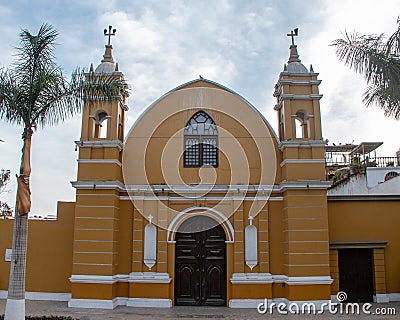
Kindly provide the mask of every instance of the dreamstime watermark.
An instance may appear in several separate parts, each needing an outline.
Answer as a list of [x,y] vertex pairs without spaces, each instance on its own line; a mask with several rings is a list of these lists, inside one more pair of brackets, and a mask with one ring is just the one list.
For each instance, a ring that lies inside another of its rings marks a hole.
[[361,314],[370,315],[396,315],[396,309],[393,307],[375,307],[370,303],[346,303],[347,295],[344,291],[339,291],[336,296],[338,302],[332,302],[332,301],[321,303],[308,302],[300,303],[295,303],[291,302],[287,303],[283,302],[279,303],[271,302],[266,299],[256,307],[259,314],[272,314],[276,312],[279,314],[306,314],[311,315],[322,314],[325,312],[332,314],[347,315],[357,315]]

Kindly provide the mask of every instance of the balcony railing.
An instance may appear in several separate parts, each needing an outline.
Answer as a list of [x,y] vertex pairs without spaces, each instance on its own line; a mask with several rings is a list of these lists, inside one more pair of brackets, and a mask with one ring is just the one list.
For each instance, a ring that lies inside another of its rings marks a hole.
[[349,166],[349,167],[353,166],[368,167],[395,167],[400,165],[398,157],[375,157],[371,158],[365,157],[367,158],[361,160],[356,158],[348,159],[326,159],[326,167],[335,167],[337,168]]
[[362,161],[361,163],[365,165],[367,167],[388,167],[399,166],[399,162],[397,157],[375,157],[377,158],[364,159],[363,163]]

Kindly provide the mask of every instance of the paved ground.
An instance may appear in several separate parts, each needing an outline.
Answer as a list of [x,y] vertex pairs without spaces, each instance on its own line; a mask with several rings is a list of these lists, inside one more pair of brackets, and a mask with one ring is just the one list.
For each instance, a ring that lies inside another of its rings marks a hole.
[[[27,301],[26,308],[28,315],[57,315],[70,316],[77,319],[84,320],[94,320],[114,319],[123,320],[127,319],[138,320],[163,319],[239,319],[244,319],[248,320],[253,319],[320,319],[324,320],[337,319],[344,320],[356,318],[359,319],[400,319],[400,302],[383,304],[373,304],[371,310],[374,314],[378,308],[390,308],[395,311],[396,315],[354,315],[338,314],[334,315],[327,312],[321,315],[281,315],[274,311],[273,314],[260,314],[254,309],[232,309],[220,307],[175,307],[170,309],[150,308],[141,308],[119,307],[113,310],[84,309],[72,308],[68,308],[66,302],[34,301]],[[5,304],[5,300],[0,300],[0,314],[4,314]]]

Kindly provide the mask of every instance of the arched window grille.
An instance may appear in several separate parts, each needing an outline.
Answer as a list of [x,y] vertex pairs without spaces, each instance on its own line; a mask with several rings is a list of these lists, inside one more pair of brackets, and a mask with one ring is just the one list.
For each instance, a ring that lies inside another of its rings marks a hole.
[[184,157],[184,167],[198,167],[207,166],[218,167],[218,136],[217,127],[211,117],[207,113],[200,111],[194,114],[187,124],[184,131],[184,142],[185,146]]

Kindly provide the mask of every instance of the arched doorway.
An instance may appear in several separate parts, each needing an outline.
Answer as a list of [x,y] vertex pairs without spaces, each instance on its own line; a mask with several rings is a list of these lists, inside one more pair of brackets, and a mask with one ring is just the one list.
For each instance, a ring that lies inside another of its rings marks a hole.
[[195,216],[183,222],[175,236],[176,244],[175,253],[175,305],[198,306],[226,306],[226,254],[225,233],[222,227],[214,220],[205,216]]

